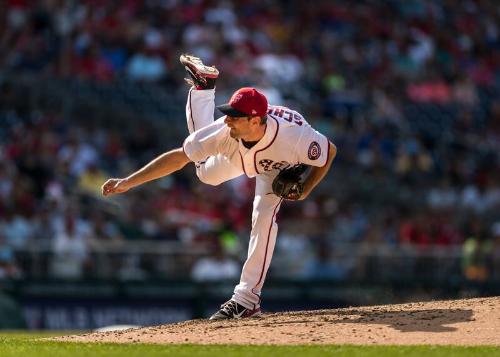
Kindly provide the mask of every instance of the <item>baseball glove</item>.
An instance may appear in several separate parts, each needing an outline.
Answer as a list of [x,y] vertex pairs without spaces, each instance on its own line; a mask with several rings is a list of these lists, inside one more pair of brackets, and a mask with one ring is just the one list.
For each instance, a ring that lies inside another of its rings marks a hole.
[[281,171],[275,178],[272,183],[272,187],[274,194],[285,199],[290,200],[298,200],[301,196],[303,192],[303,185],[308,172],[310,167],[304,164],[300,164],[287,168]]

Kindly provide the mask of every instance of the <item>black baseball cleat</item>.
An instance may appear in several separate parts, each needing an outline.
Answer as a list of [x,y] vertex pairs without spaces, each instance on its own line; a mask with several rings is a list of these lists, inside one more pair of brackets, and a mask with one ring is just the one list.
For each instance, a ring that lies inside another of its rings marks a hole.
[[221,309],[210,317],[210,320],[217,320],[238,319],[243,318],[258,317],[262,315],[260,308],[252,310],[245,307],[239,304],[233,300],[230,300],[221,305]]
[[200,58],[190,55],[186,54],[182,54],[179,59],[181,63],[189,74],[191,79],[185,78],[187,83],[196,87],[196,89],[211,89],[215,88],[215,82],[219,75],[219,71],[213,66],[208,66],[204,65]]

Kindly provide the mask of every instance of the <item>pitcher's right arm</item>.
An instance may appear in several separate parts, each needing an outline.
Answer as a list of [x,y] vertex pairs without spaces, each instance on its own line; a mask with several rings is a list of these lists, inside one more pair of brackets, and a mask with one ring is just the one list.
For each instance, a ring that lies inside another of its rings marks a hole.
[[167,152],[159,156],[137,171],[125,178],[111,178],[104,183],[102,187],[102,194],[105,196],[125,192],[132,188],[153,180],[169,175],[172,173],[181,169],[191,161],[187,156],[182,148],[178,148]]

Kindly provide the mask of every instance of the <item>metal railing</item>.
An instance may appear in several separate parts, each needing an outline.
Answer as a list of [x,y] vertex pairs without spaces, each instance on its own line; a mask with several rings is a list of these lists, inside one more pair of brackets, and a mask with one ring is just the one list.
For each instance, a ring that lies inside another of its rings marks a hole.
[[[405,246],[391,247],[382,245],[350,244],[335,245],[327,259],[323,259],[310,252],[305,252],[301,257],[291,256],[277,249],[274,256],[269,275],[276,278],[285,278],[310,279],[323,278],[335,280],[359,280],[382,281],[397,279],[419,279],[441,281],[460,278],[462,274],[462,248],[458,246],[443,247],[436,246],[423,250],[413,246]],[[126,271],[138,271],[137,280],[183,278],[188,278],[192,267],[199,258],[210,256],[210,251],[206,246],[172,242],[141,241],[133,242],[101,242],[97,245],[89,246],[85,253],[75,254],[73,262],[66,255],[57,252],[49,241],[40,241],[24,249],[15,250],[17,261],[22,270],[24,278],[49,278],[56,277],[53,270],[54,264],[61,260],[68,265],[80,265],[81,275],[75,276],[71,279],[88,278],[126,278]],[[500,279],[500,256],[490,259],[490,276]],[[304,266],[318,266],[314,273],[305,273]],[[240,256],[233,256],[232,258],[242,264],[245,258],[242,252]],[[342,274],[328,273],[332,270],[344,272]]]

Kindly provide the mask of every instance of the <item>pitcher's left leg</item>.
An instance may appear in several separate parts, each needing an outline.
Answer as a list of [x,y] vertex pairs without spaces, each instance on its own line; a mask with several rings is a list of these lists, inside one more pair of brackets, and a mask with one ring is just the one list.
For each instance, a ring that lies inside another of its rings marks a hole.
[[276,221],[276,216],[281,205],[282,199],[273,194],[271,186],[272,179],[266,176],[257,176],[256,183],[256,192],[253,206],[252,221],[252,227],[248,249],[248,255],[243,267],[240,282],[235,288],[232,299],[241,305],[254,310],[260,308],[260,296],[262,287],[266,278],[267,272],[271,262],[275,246],[278,229]]

